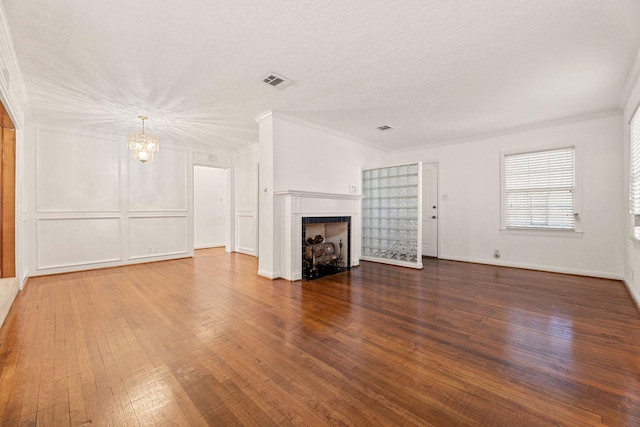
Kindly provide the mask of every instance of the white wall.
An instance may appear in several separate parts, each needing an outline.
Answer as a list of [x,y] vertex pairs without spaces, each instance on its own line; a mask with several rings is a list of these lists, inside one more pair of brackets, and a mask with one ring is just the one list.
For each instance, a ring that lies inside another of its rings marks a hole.
[[235,228],[235,251],[254,256],[258,256],[258,146],[256,144],[234,153],[234,180],[235,184],[234,197],[234,208],[233,212]]
[[16,262],[16,270],[21,290],[28,274],[28,254],[30,250],[26,243],[26,237],[28,237],[28,231],[26,227],[27,217],[23,213],[27,211],[27,201],[23,194],[23,179],[25,171],[24,159],[25,153],[24,147],[25,117],[28,111],[29,103],[25,85],[13,44],[12,38],[2,3],[0,2],[0,40],[0,69],[4,72],[0,73],[0,100],[7,111],[16,129],[16,191],[15,234],[16,246],[15,250]]
[[632,239],[633,233],[633,222],[632,217],[629,213],[630,209],[628,197],[629,193],[630,144],[630,133],[629,122],[634,112],[640,103],[640,50],[634,65],[629,76],[629,81],[628,88],[624,95],[624,107],[623,118],[621,125],[623,135],[624,157],[621,167],[624,172],[624,193],[625,199],[624,208],[620,215],[620,221],[624,227],[624,233],[621,241],[625,248],[624,265],[624,275],[626,284],[636,303],[640,308],[640,242]]
[[225,179],[226,171],[222,169],[200,166],[195,165],[194,170],[194,248],[196,249],[221,246],[225,246],[226,216],[226,186]]
[[274,121],[274,153],[273,157],[274,179],[274,191],[288,190],[321,192],[339,194],[349,194],[349,185],[357,187],[356,193],[361,195],[361,169],[366,168],[377,167],[389,162],[391,154],[367,145],[347,136],[280,113],[273,113]]
[[[621,115],[615,114],[575,122],[538,128],[485,139],[398,153],[394,157],[396,163],[439,160],[440,164],[440,257],[459,260],[617,278],[621,278],[623,269],[623,227],[620,221],[620,208],[625,205],[622,168],[623,154]],[[508,234],[500,230],[501,218],[500,193],[500,152],[572,144],[577,142],[581,145],[583,198],[581,212],[583,234],[571,237]],[[500,259],[493,258],[494,249],[499,249],[502,255]]]
[[122,135],[88,134],[75,130],[64,130],[30,126],[26,143],[31,146],[34,154],[27,169],[33,171],[28,191],[34,208],[31,225],[35,239],[32,246],[31,275],[37,275],[188,256],[193,254],[191,210],[191,176],[188,172],[191,165],[190,152],[181,148],[172,148],[165,143],[153,162],[143,164],[131,159]]
[[[284,196],[278,196],[274,193],[287,191],[338,194],[349,194],[349,186],[356,186],[356,194],[361,194],[361,169],[379,166],[389,161],[390,155],[383,151],[373,148],[343,134],[305,122],[282,113],[270,112],[257,118],[260,128],[259,158],[260,162],[260,223],[259,236],[260,246],[259,275],[271,278],[281,277],[283,268],[282,243],[284,238],[282,229]],[[353,250],[357,257],[360,252],[359,231],[352,238]]]
[[143,164],[131,159],[122,135],[90,133],[76,129],[52,128],[33,124],[28,126],[25,136],[25,169],[24,188],[29,203],[24,204],[29,265],[28,275],[38,275],[193,256],[193,163],[228,169],[232,167],[231,155],[194,152],[184,147],[178,147],[161,141],[161,149],[153,162]]

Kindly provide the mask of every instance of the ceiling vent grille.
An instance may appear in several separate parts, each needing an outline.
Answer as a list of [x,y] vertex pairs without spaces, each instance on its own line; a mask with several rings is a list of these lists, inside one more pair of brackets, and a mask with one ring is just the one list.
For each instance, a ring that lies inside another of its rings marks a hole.
[[261,78],[261,81],[271,86],[275,87],[279,89],[284,89],[294,83],[285,77],[278,75],[274,73],[269,73]]
[[385,125],[375,128],[380,131],[384,131],[393,130],[394,128],[390,126],[386,125]]

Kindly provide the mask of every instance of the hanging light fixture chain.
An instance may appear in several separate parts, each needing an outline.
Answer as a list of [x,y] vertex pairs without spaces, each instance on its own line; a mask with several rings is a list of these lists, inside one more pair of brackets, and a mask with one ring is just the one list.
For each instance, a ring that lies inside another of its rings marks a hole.
[[148,117],[143,115],[139,115],[141,116],[137,116],[141,119],[142,123],[142,134],[144,135],[145,131],[144,133],[144,124],[146,119],[148,119]]

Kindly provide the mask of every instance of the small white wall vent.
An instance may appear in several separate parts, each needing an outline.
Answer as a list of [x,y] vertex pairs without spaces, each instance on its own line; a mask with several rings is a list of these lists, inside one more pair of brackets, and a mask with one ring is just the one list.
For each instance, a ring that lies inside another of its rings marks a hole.
[[282,76],[274,73],[269,73],[261,78],[261,81],[279,89],[283,89],[293,84],[293,81]]
[[390,126],[386,125],[385,125],[375,128],[380,131],[384,131],[393,130],[394,128]]

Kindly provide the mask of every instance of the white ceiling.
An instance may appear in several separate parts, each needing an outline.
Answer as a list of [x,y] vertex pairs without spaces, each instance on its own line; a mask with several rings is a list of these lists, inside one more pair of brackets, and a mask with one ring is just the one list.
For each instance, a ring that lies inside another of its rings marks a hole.
[[[275,110],[342,132],[389,150],[457,140],[543,122],[619,109],[624,86],[640,46],[640,0],[364,0],[270,1],[159,0],[2,0],[29,96],[31,116],[35,122],[77,127],[99,127],[125,133],[139,130],[139,113],[150,117],[145,130],[171,142],[237,148],[258,142],[258,128],[254,118],[267,110]],[[288,89],[279,90],[258,81],[266,72],[277,72],[295,81]],[[396,128],[384,133],[375,128],[383,124]]]

